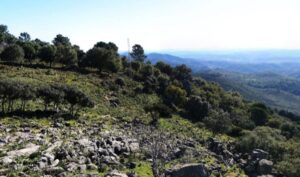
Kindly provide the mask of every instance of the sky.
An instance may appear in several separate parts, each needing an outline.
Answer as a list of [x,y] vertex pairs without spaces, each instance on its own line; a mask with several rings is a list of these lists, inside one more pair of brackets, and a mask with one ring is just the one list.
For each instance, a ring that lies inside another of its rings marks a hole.
[[127,50],[127,39],[130,38],[130,44],[140,44],[148,51],[181,50],[214,50],[237,49],[300,49],[300,0],[295,0],[0,0],[0,23],[8,26],[10,32],[17,36],[22,32],[28,32],[32,38],[37,38],[50,42],[58,33],[70,38],[72,43],[78,45],[86,51],[99,41],[111,41],[117,44],[120,50]]

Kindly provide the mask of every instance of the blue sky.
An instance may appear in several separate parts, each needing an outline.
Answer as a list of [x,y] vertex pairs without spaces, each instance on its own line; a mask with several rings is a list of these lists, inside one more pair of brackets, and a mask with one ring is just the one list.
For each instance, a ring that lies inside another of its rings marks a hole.
[[16,35],[25,31],[31,34],[32,38],[39,38],[46,41],[51,41],[56,34],[60,33],[70,38],[72,43],[78,44],[85,50],[90,48],[98,41],[111,41],[116,43],[122,51],[127,49],[127,38],[129,38],[132,44],[137,43],[141,44],[148,51],[170,50],[245,49],[267,49],[271,48],[292,49],[300,49],[300,1],[296,0],[0,0],[0,24],[5,24],[9,27],[9,31]]

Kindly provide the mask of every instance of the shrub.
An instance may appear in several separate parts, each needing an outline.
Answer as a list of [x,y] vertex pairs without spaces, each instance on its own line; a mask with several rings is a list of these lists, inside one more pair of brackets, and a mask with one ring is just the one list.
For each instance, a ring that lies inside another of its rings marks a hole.
[[117,72],[121,67],[121,62],[117,57],[117,55],[115,51],[106,49],[104,48],[94,47],[96,48],[91,49],[86,53],[86,57],[84,61],[85,64],[83,65],[91,67],[96,68],[101,72],[103,70],[108,70],[113,72]]
[[230,132],[232,128],[232,124],[228,113],[221,110],[222,111],[212,111],[209,116],[205,117],[203,121],[205,125],[215,133],[228,133]]
[[220,109],[221,108],[225,111],[230,112],[239,107],[243,105],[243,102],[241,97],[238,93],[234,92],[230,92],[228,93],[222,94],[220,105]]
[[125,86],[125,82],[123,78],[118,78],[115,80],[115,84],[116,84],[122,87]]
[[158,103],[150,106],[145,107],[146,112],[154,111],[158,112],[160,117],[169,118],[173,117],[172,116],[172,111],[169,107],[162,103]]
[[266,125],[272,128],[276,128],[279,129],[281,125],[281,121],[277,119],[273,118],[269,120]]
[[268,119],[268,115],[266,111],[264,111],[266,110],[260,107],[253,107],[250,109],[251,115],[251,120],[254,121],[254,122],[257,126],[264,125],[267,123]]
[[249,152],[255,148],[259,148],[269,152],[274,158],[278,158],[282,155],[282,151],[284,147],[284,146],[280,143],[286,141],[285,137],[281,135],[280,130],[269,128],[271,127],[258,127],[251,131],[245,131],[243,132],[243,136],[237,141],[237,145],[238,149],[245,152]]
[[276,169],[277,169],[284,174],[289,177],[299,177],[300,171],[300,159],[299,157],[297,158],[289,156],[285,156],[283,160],[276,164]]
[[286,122],[282,124],[280,128],[281,130],[282,135],[283,135],[288,138],[291,138],[295,136],[299,136],[300,134],[299,130],[296,126],[291,123],[287,122]]
[[246,129],[251,130],[255,128],[255,124],[249,117],[246,111],[239,109],[234,109],[230,114],[230,119],[231,117],[232,123],[236,126],[243,128],[241,129]]
[[192,74],[191,76],[192,70],[184,64],[181,65],[179,65],[174,68],[175,78],[182,81],[185,80],[191,80],[192,78]]
[[1,58],[3,61],[14,62],[22,62],[22,61],[24,57],[24,52],[22,48],[20,46],[15,44],[16,45],[11,45],[5,48],[3,52],[1,54]]
[[153,75],[153,66],[148,64],[146,65],[145,65],[141,68],[140,72],[143,77],[145,77],[145,78]]
[[131,68],[136,71],[138,72],[141,68],[141,63],[137,61],[134,61],[129,64],[131,64]]
[[168,64],[165,63],[161,61],[160,61],[156,63],[155,67],[159,69],[161,72],[170,76],[171,76],[173,72],[173,68]]
[[164,100],[166,104],[171,105],[173,104],[179,106],[183,106],[186,101],[186,94],[185,90],[184,90],[177,86],[173,85],[169,85],[166,89],[164,94],[163,97]]
[[170,80],[169,76],[165,75],[166,74],[162,74],[158,77],[157,81],[158,79],[158,86],[159,86],[157,90],[158,95],[159,94],[163,94],[166,89],[168,86],[170,82]]
[[193,120],[201,121],[202,119],[208,115],[209,110],[211,107],[209,103],[205,100],[199,96],[191,96],[187,102],[186,107],[186,111],[187,109],[188,113]]
[[64,93],[62,89],[61,90],[59,86],[52,85],[54,86],[45,86],[38,89],[38,97],[42,99],[44,103],[45,110],[47,110],[50,105],[53,104],[55,109],[59,109],[61,103],[62,104],[64,100]]
[[144,82],[144,86],[143,91],[146,93],[153,93],[157,90],[158,86],[158,82],[156,78],[157,77],[152,76],[149,76],[149,78],[148,76]]
[[291,112],[283,110],[281,110],[277,113],[280,115],[288,118],[293,121],[295,121],[299,123],[300,123],[300,116],[297,115]]

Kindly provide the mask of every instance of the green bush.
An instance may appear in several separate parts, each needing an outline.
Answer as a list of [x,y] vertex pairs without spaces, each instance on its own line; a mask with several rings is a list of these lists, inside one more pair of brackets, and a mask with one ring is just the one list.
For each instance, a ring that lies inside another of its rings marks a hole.
[[267,123],[268,119],[268,115],[266,111],[265,110],[265,109],[258,107],[253,107],[250,109],[251,115],[251,120],[255,122],[254,123],[258,126],[265,125]]
[[145,111],[148,112],[154,111],[158,112],[160,117],[169,118],[173,117],[172,116],[172,111],[169,107],[162,103],[158,103],[150,106],[145,107]]
[[164,94],[163,97],[166,104],[171,105],[173,104],[177,106],[183,106],[186,101],[186,91],[181,88],[177,86],[173,85],[169,85],[166,89]]
[[281,130],[282,135],[286,136],[287,138],[291,138],[295,136],[299,136],[300,134],[299,130],[297,126],[291,123],[287,122],[285,123],[283,123],[280,128]]
[[199,96],[191,96],[187,102],[186,107],[186,109],[188,113],[193,120],[201,121],[203,118],[207,116],[211,107],[209,103],[205,100]]
[[281,125],[281,121],[278,119],[273,118],[269,120],[266,125],[272,128],[276,128],[279,129]]
[[231,121],[228,113],[221,110],[219,111],[212,111],[209,116],[205,117],[203,121],[206,126],[214,132],[217,133],[228,133],[231,131],[232,127],[232,123]]
[[276,164],[276,169],[277,169],[284,174],[289,177],[299,177],[300,171],[300,157],[297,158],[289,156],[285,156],[283,161],[280,161],[280,162]]
[[284,148],[284,144],[281,144],[286,141],[286,137],[282,136],[280,130],[274,129],[269,127],[265,127],[261,126],[263,127],[258,127],[256,128],[252,131],[244,131],[242,136],[241,136],[237,142],[237,145],[238,149],[244,152],[249,152],[254,149],[259,148],[264,150],[268,152],[275,158],[279,158],[282,154]]
[[24,57],[24,52],[22,48],[18,45],[11,45],[7,47],[6,47],[2,53],[1,54],[1,60],[11,62],[22,62],[22,61]]

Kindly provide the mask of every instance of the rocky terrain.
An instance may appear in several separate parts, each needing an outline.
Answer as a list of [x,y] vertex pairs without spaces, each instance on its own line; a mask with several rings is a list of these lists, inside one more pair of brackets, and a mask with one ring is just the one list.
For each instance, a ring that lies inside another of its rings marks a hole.
[[[151,154],[149,154],[147,143],[153,143],[151,137],[140,136],[141,131],[145,132],[145,125],[138,123],[131,123],[121,122],[116,119],[113,127],[108,127],[104,122],[91,125],[87,125],[84,121],[80,121],[74,126],[68,122],[56,120],[48,127],[29,125],[25,123],[20,127],[12,125],[1,125],[0,141],[1,167],[0,174],[3,176],[55,176],[59,177],[70,176],[78,176],[82,177],[89,176],[123,177],[127,176],[131,177],[138,176],[151,176],[151,170],[137,170],[146,164],[151,165]],[[234,146],[229,143],[223,143],[215,139],[211,138],[204,142],[199,142],[192,139],[182,139],[179,137],[175,137],[173,145],[172,152],[168,153],[170,161],[177,161],[176,164],[171,163],[170,168],[166,170],[165,175],[171,177],[205,177],[213,174],[220,175],[231,176],[228,170],[234,167],[244,169],[251,176],[279,176],[272,170],[273,162],[268,159],[268,153],[258,149],[249,154],[234,153]],[[205,159],[212,157],[215,161],[208,163]],[[194,162],[190,163],[193,158]]]

